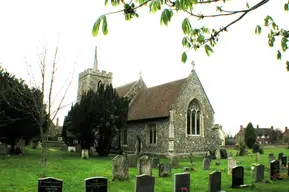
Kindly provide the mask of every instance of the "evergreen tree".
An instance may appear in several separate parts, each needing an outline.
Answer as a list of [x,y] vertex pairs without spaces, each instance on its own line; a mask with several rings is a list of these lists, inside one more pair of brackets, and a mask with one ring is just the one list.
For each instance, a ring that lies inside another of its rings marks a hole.
[[245,134],[244,138],[245,140],[245,144],[246,144],[248,148],[252,149],[253,145],[256,141],[257,136],[256,133],[256,132],[251,122],[249,123],[248,124],[245,130]]

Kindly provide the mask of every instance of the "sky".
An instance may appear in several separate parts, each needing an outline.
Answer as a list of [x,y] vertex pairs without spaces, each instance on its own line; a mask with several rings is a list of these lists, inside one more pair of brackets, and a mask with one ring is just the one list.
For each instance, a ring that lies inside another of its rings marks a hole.
[[[246,126],[251,121],[254,126],[265,127],[273,126],[283,130],[285,126],[289,126],[289,91],[288,87],[289,75],[286,71],[285,60],[288,56],[288,52],[284,53],[282,61],[276,61],[276,52],[280,43],[276,42],[276,48],[269,48],[267,41],[267,32],[264,28],[260,36],[255,35],[254,31],[257,24],[263,25],[265,16],[271,15],[280,26],[288,27],[289,13],[284,12],[283,4],[288,0],[271,1],[257,10],[248,14],[241,21],[229,28],[227,32],[220,35],[218,44],[214,48],[214,52],[209,58],[203,50],[188,52],[188,61],[185,65],[181,61],[181,55],[184,50],[181,43],[183,36],[180,22],[187,16],[183,14],[174,15],[168,27],[160,25],[160,13],[150,14],[147,8],[138,10],[139,18],[126,22],[122,13],[107,16],[108,26],[109,31],[107,37],[101,34],[97,37],[93,37],[91,33],[92,27],[96,19],[101,15],[119,9],[104,6],[104,0],[30,0],[24,1],[18,0],[0,1],[0,64],[9,71],[32,85],[40,86],[39,54],[43,53],[43,49],[47,49],[47,62],[46,96],[53,57],[56,46],[58,45],[57,70],[53,95],[55,99],[54,109],[56,108],[72,76],[73,77],[71,85],[64,100],[63,105],[68,105],[57,114],[61,125],[71,103],[76,102],[78,82],[78,74],[88,68],[92,68],[93,64],[95,47],[97,46],[99,69],[113,73],[113,85],[117,87],[138,79],[140,70],[145,83],[149,87],[187,77],[191,70],[191,61],[195,61],[195,69],[215,111],[215,123],[222,124],[224,131],[228,134],[234,134],[239,131],[240,125]],[[213,18],[199,22],[195,19],[192,24],[193,27],[205,26],[218,28],[225,25],[236,17]],[[225,3],[224,9],[231,10],[245,8],[246,0]],[[200,6],[196,7],[196,13],[211,14],[215,9],[215,5],[208,7]],[[250,5],[257,4],[257,0],[247,0]],[[32,72],[28,74],[30,67]]]

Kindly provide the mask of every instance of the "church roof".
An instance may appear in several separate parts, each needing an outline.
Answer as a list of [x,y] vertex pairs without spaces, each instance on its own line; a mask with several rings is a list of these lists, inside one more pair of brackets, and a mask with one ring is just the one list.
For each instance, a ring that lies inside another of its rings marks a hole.
[[169,115],[170,106],[174,103],[175,103],[178,96],[181,90],[182,86],[186,79],[185,77],[184,79],[182,79],[171,82],[153,87],[144,89],[139,92],[136,96],[129,109],[128,115],[128,119],[129,121],[146,119],[166,117]]
[[116,93],[117,91],[118,95],[122,97],[125,96],[134,85],[137,81],[134,81],[129,83],[116,88]]

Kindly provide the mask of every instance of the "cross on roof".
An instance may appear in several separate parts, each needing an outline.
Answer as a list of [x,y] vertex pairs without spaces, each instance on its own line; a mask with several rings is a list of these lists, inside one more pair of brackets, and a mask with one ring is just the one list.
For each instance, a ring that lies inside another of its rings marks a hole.
[[142,71],[140,70],[139,74],[139,78],[143,77],[142,76]]
[[192,71],[193,71],[195,66],[195,62],[193,60],[191,63],[192,67]]

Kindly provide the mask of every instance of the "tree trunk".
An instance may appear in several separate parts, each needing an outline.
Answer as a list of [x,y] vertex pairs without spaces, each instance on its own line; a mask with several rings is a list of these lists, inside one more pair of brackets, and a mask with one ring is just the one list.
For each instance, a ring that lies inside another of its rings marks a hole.
[[46,166],[46,162],[47,164],[46,160],[47,162],[46,155],[46,134],[44,134],[42,138],[42,168],[45,168]]

